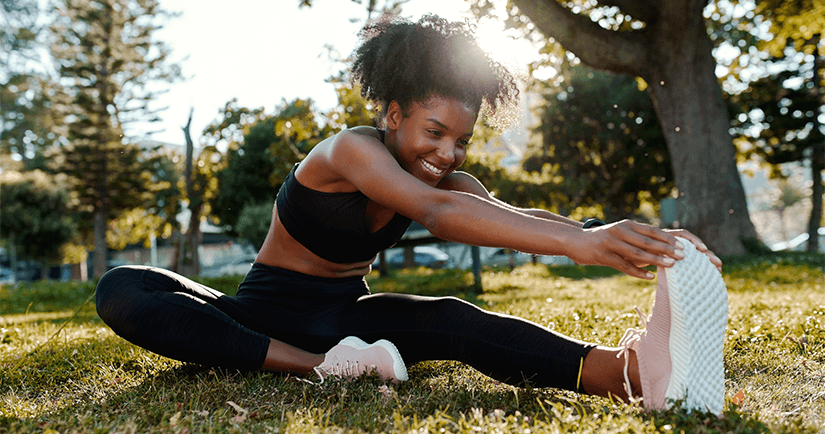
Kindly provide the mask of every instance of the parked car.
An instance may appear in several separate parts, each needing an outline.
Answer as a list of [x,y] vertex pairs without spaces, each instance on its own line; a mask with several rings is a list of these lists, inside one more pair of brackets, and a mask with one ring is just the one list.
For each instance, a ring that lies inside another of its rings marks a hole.
[[525,253],[502,248],[496,248],[481,258],[482,264],[484,266],[496,267],[497,266],[517,266],[532,262],[532,255]]
[[[452,259],[447,253],[433,246],[416,246],[413,248],[414,256],[414,263],[416,267],[420,266],[437,269],[440,268],[453,268],[454,264]],[[401,268],[404,264],[404,249],[387,254],[387,268]],[[378,266],[378,259],[373,265],[374,268]]]
[[237,275],[246,275],[251,268],[257,256],[256,253],[252,255],[245,255],[215,268],[203,270],[202,269],[201,276],[206,277],[213,277]]
[[[482,257],[482,265],[487,266],[509,266],[511,265],[518,266],[533,262],[533,255],[517,251],[502,248],[498,248]],[[548,256],[536,255],[536,262],[548,265],[573,265],[576,263],[564,256]],[[512,264],[511,261],[511,254],[512,256]]]
[[0,285],[7,285],[5,284],[12,285],[17,282],[15,275],[11,269],[5,268],[0,267]]

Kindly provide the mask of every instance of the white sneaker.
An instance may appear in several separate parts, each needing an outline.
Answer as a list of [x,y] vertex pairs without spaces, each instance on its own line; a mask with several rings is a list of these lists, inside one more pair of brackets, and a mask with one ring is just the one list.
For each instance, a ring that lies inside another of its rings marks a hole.
[[[636,351],[642,385],[644,406],[649,409],[662,410],[667,408],[675,401],[681,401],[683,408],[721,414],[724,404],[724,378],[723,351],[728,311],[727,292],[722,276],[706,255],[698,251],[693,244],[682,238],[678,238],[685,247],[685,257],[667,269],[659,269],[659,279],[653,313],[649,321],[640,313],[646,330],[629,329],[619,344],[626,350],[630,349]],[[625,374],[627,390],[630,395],[628,383],[626,358]]]
[[320,376],[321,381],[330,376],[353,379],[374,372],[383,380],[389,380],[395,383],[408,380],[408,376],[404,362],[395,346],[389,341],[382,339],[372,344],[368,344],[358,337],[350,336],[342,340],[326,353],[324,362],[313,369]]

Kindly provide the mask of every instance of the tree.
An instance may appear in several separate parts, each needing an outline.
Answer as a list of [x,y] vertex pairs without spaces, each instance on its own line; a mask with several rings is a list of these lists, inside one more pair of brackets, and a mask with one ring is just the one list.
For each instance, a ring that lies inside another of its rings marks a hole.
[[258,204],[247,204],[240,213],[238,219],[236,226],[236,230],[239,236],[245,239],[254,245],[256,250],[261,248],[269,229],[273,208],[273,204],[269,202]]
[[106,270],[106,226],[111,215],[142,205],[151,175],[141,158],[141,149],[124,140],[126,125],[137,120],[156,120],[157,111],[150,105],[157,95],[148,85],[158,81],[171,81],[179,78],[179,67],[168,62],[169,50],[162,42],[153,40],[154,32],[162,27],[162,20],[169,16],[155,0],[67,0],[58,6],[59,16],[52,28],[55,40],[51,50],[71,102],[65,105],[65,113],[68,123],[70,144],[64,147],[60,163],[60,169],[73,176],[83,209],[93,217],[94,275],[99,278]]
[[0,153],[13,156],[24,163],[26,170],[41,169],[45,168],[45,152],[54,145],[61,136],[61,120],[53,108],[60,101],[55,101],[57,85],[50,79],[41,55],[43,26],[41,22],[46,20],[37,2],[29,0],[0,0]]
[[[745,67],[758,65],[765,73],[748,83],[747,88],[732,97],[732,101],[740,106],[738,116],[734,121],[734,128],[738,131],[740,147],[748,158],[755,156],[773,167],[772,176],[783,177],[779,165],[790,162],[810,162],[812,182],[811,196],[812,208],[808,223],[808,251],[819,251],[818,230],[822,223],[824,186],[822,174],[825,169],[825,130],[820,119],[825,115],[822,108],[825,97],[825,61],[825,48],[822,37],[825,32],[825,0],[795,0],[791,1],[761,0],[752,14],[745,17],[747,33],[736,38],[737,46],[759,49],[754,53],[740,51],[729,66],[733,80],[740,78]],[[758,31],[760,23],[769,23],[768,32]]]
[[[748,89],[730,98],[742,109],[733,125],[739,135],[736,141],[742,151],[742,158],[750,158],[769,165],[772,177],[782,179],[786,177],[782,170],[784,163],[809,161],[813,180],[811,197],[813,208],[809,217],[808,233],[816,234],[822,214],[822,187],[821,168],[825,166],[825,162],[816,160],[822,155],[817,149],[822,148],[825,138],[819,126],[819,120],[821,103],[812,80],[813,74],[806,74],[797,70],[784,70],[750,83]],[[814,249],[819,247],[814,240]]]
[[638,89],[637,82],[631,77],[597,71],[580,65],[571,68],[563,87],[545,86],[545,103],[537,108],[541,124],[533,131],[541,137],[541,141],[528,147],[523,164],[525,170],[536,173],[546,170],[561,182],[548,186],[563,195],[562,202],[572,207],[602,208],[601,217],[610,220],[639,217],[642,203],[654,204],[671,194],[674,187],[672,173],[662,131],[648,95]]
[[[730,122],[720,86],[714,73],[716,65],[703,15],[704,0],[603,0],[597,4],[591,0],[561,3],[556,0],[513,0],[507,10],[510,23],[536,30],[576,55],[581,62],[593,68],[640,77],[648,91],[663,131],[670,155],[675,184],[688,212],[683,216],[681,225],[701,237],[717,253],[725,255],[746,253],[743,240],[758,238],[748,213],[744,192],[736,165],[735,152],[729,132]],[[489,12],[493,6],[487,0],[477,0],[475,7],[478,11]]]
[[230,147],[226,154],[226,166],[218,175],[220,190],[215,200],[216,206],[214,212],[220,219],[221,224],[228,227],[231,233],[237,233],[235,227],[241,212],[246,206],[272,202],[285,177],[296,163],[300,161],[312,147],[333,132],[329,127],[320,127],[316,122],[317,115],[311,100],[296,99],[288,104],[285,100],[277,109],[277,114],[273,116],[265,116],[261,110],[253,111],[235,109],[233,116],[242,124],[224,128],[228,131],[243,131],[243,141],[233,143],[236,147]]
[[63,175],[53,176],[39,170],[23,172],[5,171],[0,174],[0,231],[9,239],[16,254],[47,262],[60,259],[61,247],[72,239],[77,228],[71,216],[69,191],[61,186],[65,181]]
[[184,259],[188,258],[191,265],[191,275],[200,275],[200,260],[198,247],[201,243],[202,239],[200,228],[200,223],[201,211],[203,207],[203,199],[195,192],[195,178],[193,170],[194,143],[191,137],[191,124],[194,108],[191,107],[187,123],[182,129],[186,144],[184,179],[186,197],[188,200],[188,208],[190,212],[190,217],[187,236],[187,244],[189,255],[184,255]]

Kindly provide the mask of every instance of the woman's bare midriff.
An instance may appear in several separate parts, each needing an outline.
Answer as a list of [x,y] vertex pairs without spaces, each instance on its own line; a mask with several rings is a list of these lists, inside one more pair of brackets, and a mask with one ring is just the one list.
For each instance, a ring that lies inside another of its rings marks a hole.
[[281,223],[278,217],[277,209],[273,208],[273,215],[269,231],[256,259],[258,263],[290,270],[313,276],[335,278],[342,277],[363,276],[369,273],[373,259],[361,262],[343,264],[331,262],[316,255],[303,246],[290,235]]

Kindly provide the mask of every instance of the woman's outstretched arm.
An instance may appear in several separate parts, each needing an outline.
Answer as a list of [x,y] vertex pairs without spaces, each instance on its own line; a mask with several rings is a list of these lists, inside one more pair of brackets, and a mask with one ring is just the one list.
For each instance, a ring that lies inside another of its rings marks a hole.
[[326,152],[327,166],[374,201],[422,224],[434,235],[443,239],[473,245],[511,248],[533,254],[567,256],[579,264],[610,266],[635,277],[650,279],[654,277],[641,266],[652,265],[667,267],[682,256],[676,237],[657,228],[628,221],[585,230],[565,222],[536,217],[497,201],[490,200],[471,193],[431,187],[405,171],[380,141],[354,133],[340,133]]

